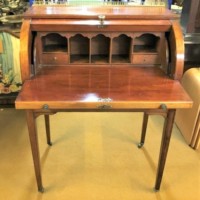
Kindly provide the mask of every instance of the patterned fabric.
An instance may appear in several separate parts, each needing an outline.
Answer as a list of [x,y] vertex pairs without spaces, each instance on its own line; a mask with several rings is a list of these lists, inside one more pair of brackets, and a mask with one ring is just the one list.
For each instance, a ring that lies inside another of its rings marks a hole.
[[6,32],[0,32],[0,41],[1,45],[0,58],[0,94],[6,94],[14,92],[18,92],[21,88],[21,80],[20,65],[19,56],[20,42],[19,38],[16,37]]

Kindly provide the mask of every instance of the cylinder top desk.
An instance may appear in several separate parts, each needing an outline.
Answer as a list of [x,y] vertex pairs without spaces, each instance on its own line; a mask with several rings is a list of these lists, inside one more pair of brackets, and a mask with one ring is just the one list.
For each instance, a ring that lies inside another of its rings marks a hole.
[[163,7],[133,6],[106,6],[92,7],[86,6],[82,7],[64,6],[32,6],[25,12],[20,37],[20,49],[21,71],[23,82],[23,86],[15,102],[16,109],[24,109],[26,113],[38,190],[42,192],[43,188],[36,124],[36,118],[40,115],[44,115],[45,119],[47,138],[47,143],[51,146],[49,115],[59,112],[144,112],[141,140],[138,146],[141,148],[144,143],[149,114],[162,114],[165,118],[163,130],[155,184],[155,189],[159,190],[163,174],[176,108],[192,108],[192,101],[179,82],[183,72],[184,54],[184,45],[182,33],[177,16]]

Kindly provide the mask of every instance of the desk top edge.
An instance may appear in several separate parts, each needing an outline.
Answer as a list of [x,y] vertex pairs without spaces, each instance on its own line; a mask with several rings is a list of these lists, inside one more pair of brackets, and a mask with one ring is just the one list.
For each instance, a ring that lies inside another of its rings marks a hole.
[[127,19],[125,20],[134,19],[142,19],[155,20],[159,19],[168,20],[178,19],[179,17],[178,15],[169,10],[164,7],[150,7],[136,6],[138,7],[128,6],[119,7],[113,6],[106,6],[92,7],[86,6],[82,7],[72,6],[61,6],[57,7],[53,6],[31,6],[24,14],[24,18],[41,19],[48,19],[52,18],[63,19],[67,18],[68,19],[98,19],[98,16],[103,15],[104,15],[106,19]]

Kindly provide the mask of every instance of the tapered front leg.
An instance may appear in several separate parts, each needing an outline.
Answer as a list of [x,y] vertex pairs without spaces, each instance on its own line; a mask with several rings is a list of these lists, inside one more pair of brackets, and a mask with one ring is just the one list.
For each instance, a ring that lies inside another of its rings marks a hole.
[[46,134],[47,140],[47,144],[51,146],[52,145],[50,131],[50,124],[49,115],[44,115],[45,121]]
[[27,122],[31,147],[33,159],[35,172],[37,182],[38,190],[41,192],[45,191],[44,190],[42,183],[41,170],[40,162],[40,158],[38,142],[37,130],[35,116],[34,117],[34,112],[31,110],[27,110],[26,112]]
[[141,139],[139,145],[138,143],[138,148],[140,148],[144,145],[146,133],[148,121],[149,114],[148,116],[147,112],[144,112],[143,120],[142,129]]
[[170,110],[168,110],[167,115],[165,119],[165,122],[163,130],[162,140],[160,149],[160,153],[158,165],[156,181],[155,186],[155,190],[159,190],[163,174],[164,169],[167,156],[168,149],[170,141],[172,131],[174,120],[176,110],[172,109]]

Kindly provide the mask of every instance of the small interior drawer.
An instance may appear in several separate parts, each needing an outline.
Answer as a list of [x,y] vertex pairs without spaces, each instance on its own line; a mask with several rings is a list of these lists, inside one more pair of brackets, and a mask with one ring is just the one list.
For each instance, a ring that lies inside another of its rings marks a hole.
[[51,65],[63,65],[68,64],[69,60],[68,58],[68,54],[64,53],[43,53],[41,57],[41,62],[42,64]]
[[135,64],[160,64],[160,60],[158,54],[133,54],[132,57],[132,63]]

